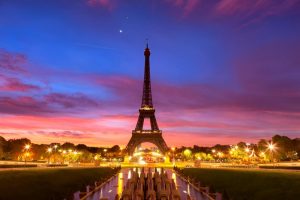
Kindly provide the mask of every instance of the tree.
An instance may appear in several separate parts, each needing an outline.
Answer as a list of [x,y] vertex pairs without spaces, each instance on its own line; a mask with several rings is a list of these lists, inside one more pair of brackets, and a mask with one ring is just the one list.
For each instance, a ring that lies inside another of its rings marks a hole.
[[120,151],[120,149],[119,145],[114,145],[113,147],[109,149],[112,153],[116,153]]
[[71,150],[75,149],[75,145],[73,143],[67,142],[62,145],[61,146],[62,149],[73,149]]
[[76,147],[77,150],[82,151],[84,150],[88,150],[88,147],[84,144],[78,144]]
[[186,160],[190,160],[192,157],[192,151],[190,149],[186,149],[182,152],[183,154],[183,155]]
[[4,159],[5,155],[5,154],[4,150],[7,144],[7,142],[4,138],[0,136],[0,160]]
[[266,141],[268,140],[262,139],[260,140],[259,141],[257,146],[259,151],[263,152],[266,151],[268,142]]
[[290,156],[292,154],[291,152],[295,151],[295,149],[293,145],[293,141],[289,138],[285,136],[276,135],[272,137],[272,142],[278,147],[274,150],[276,151],[274,155],[274,158],[275,156],[277,160],[289,160],[291,159]]
[[238,147],[242,149],[246,148],[246,146],[247,146],[245,142],[239,142],[237,145]]
[[17,160],[20,155],[21,155],[24,150],[24,146],[27,144],[31,144],[31,141],[29,139],[25,138],[20,138],[22,139],[11,139],[7,141],[7,147],[6,151],[9,152],[8,159],[10,159]]

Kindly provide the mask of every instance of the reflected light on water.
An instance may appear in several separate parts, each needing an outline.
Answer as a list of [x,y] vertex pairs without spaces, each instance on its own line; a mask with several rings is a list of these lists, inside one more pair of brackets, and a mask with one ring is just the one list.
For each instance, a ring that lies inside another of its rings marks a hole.
[[131,179],[131,170],[129,170],[128,175],[128,179]]
[[103,198],[103,192],[101,187],[100,194],[100,199]]
[[120,196],[121,196],[123,188],[123,174],[121,171],[118,175],[118,182],[117,183],[118,187],[118,191],[117,191]]
[[157,168],[158,173],[161,174],[161,168]]
[[178,188],[177,184],[176,173],[173,172],[172,175],[172,179],[174,180],[176,188]]

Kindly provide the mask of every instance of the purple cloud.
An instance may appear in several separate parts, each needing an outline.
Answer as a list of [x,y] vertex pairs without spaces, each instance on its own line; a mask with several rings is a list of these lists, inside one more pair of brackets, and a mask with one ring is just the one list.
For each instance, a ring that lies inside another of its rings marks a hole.
[[[30,84],[23,83],[22,81],[16,78],[11,78],[5,77],[7,78],[2,77],[4,79],[4,83],[1,85],[0,86],[0,91],[16,91],[27,92],[36,90],[40,90],[41,88],[38,86]],[[0,77],[1,78],[1,75]]]
[[93,135],[85,132],[75,131],[65,130],[67,131],[36,131],[33,133],[38,134],[39,134],[50,137],[63,138],[74,138],[79,139],[90,138],[94,137]]
[[27,58],[24,54],[16,53],[9,52],[4,49],[1,49],[0,47],[0,70],[6,70],[19,72],[23,72],[25,71],[23,67],[23,65],[27,63]]
[[95,101],[83,94],[79,93],[71,94],[52,93],[50,93],[52,94],[49,94],[44,97],[46,102],[49,104],[54,105],[54,104],[57,105],[61,106],[65,108],[89,108],[93,107],[95,108],[99,106],[98,102]]
[[95,108],[99,107],[99,104],[94,100],[88,97],[83,94],[69,94],[51,93],[44,96],[38,97],[25,96],[9,97],[0,97],[0,113],[23,115],[47,116],[50,115],[56,116],[59,113],[66,115],[81,114],[85,113],[85,111],[93,110]]

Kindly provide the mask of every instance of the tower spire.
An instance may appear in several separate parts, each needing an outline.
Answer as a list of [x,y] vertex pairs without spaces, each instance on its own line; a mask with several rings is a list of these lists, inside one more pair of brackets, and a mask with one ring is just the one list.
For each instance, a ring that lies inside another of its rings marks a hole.
[[144,79],[143,92],[141,108],[149,107],[151,108],[153,107],[152,100],[151,84],[150,73],[150,50],[148,46],[148,40],[146,46],[146,47],[144,51],[145,60],[144,73]]
[[148,41],[149,41],[147,37],[146,42],[146,49],[148,49]]

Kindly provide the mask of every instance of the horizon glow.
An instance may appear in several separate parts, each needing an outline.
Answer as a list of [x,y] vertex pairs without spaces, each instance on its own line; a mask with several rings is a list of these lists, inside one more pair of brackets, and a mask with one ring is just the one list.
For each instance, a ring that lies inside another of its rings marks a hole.
[[254,142],[260,139],[268,139],[276,134],[285,135],[292,138],[300,137],[300,23],[300,0],[282,0],[278,1],[264,0],[245,1],[229,0],[208,1],[192,0],[134,1],[126,2],[119,0],[76,0],[30,1],[12,0],[0,3],[0,135],[7,139],[26,137],[35,143],[69,142],[86,144],[92,146],[126,145],[136,124],[142,96],[145,39],[149,38],[152,92],[157,121],[168,146],[211,146],[217,144],[235,144],[241,141]]

